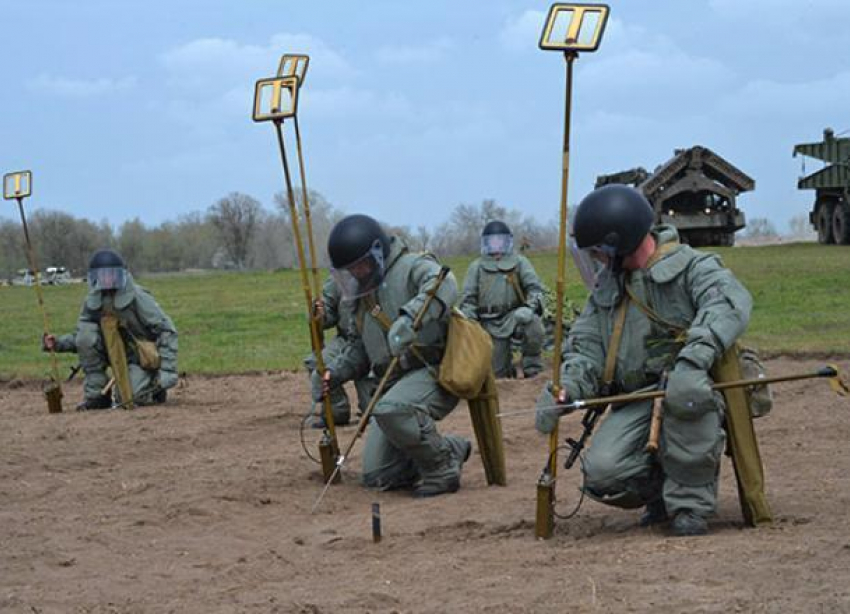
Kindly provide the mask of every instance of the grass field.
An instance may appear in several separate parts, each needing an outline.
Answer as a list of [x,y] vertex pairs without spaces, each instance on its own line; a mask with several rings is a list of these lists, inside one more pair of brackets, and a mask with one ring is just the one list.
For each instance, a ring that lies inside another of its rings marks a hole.
[[[297,271],[181,274],[144,277],[138,280],[153,293],[163,308],[174,319],[180,334],[180,370],[195,373],[231,373],[298,368],[309,349],[303,293]],[[807,243],[774,246],[722,248],[716,250],[754,295],[755,307],[746,341],[760,348],[765,354],[850,355],[850,249]],[[39,377],[48,372],[49,360],[38,350],[42,324],[33,287],[0,287],[0,319],[4,326],[0,339],[0,379]],[[72,332],[87,288],[83,285],[44,288],[45,300],[54,332]],[[530,255],[539,274],[552,289],[555,285],[557,258],[553,252]],[[567,297],[581,305],[586,294],[570,261],[567,276]],[[448,261],[461,282],[471,258],[453,258]],[[76,362],[74,355],[60,355],[63,372]]]

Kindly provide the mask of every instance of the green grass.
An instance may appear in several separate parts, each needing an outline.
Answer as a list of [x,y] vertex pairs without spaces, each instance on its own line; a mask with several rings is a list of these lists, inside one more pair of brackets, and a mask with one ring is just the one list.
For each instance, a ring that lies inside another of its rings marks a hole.
[[[309,349],[303,292],[298,271],[277,272],[217,273],[155,276],[140,279],[174,320],[180,333],[180,370],[195,373],[229,373],[298,368]],[[768,354],[850,355],[850,248],[812,244],[791,244],[759,247],[720,248],[716,250],[754,295],[755,307],[746,340]],[[0,378],[42,376],[50,369],[47,356],[39,351],[42,322],[33,287],[0,287],[0,320],[4,325],[0,341]],[[45,300],[54,332],[72,332],[86,289],[84,285],[44,288]],[[556,253],[531,254],[531,259],[544,281],[554,290],[557,270]],[[586,295],[571,262],[567,262],[567,297],[580,305]],[[448,262],[461,282],[471,258],[450,258]],[[75,362],[75,355],[60,355],[63,372]]]

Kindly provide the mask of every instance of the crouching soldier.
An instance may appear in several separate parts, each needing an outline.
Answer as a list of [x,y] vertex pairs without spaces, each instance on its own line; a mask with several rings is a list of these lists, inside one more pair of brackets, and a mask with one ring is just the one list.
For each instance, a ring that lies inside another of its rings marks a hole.
[[518,341],[521,347],[523,376],[529,378],[538,375],[543,369],[541,354],[545,335],[541,316],[543,312],[543,286],[533,266],[525,256],[513,253],[513,236],[508,226],[500,221],[491,221],[484,227],[481,238],[481,256],[471,263],[466,275],[460,309],[468,317],[478,320],[493,339],[493,370],[497,378],[516,377],[512,354],[512,341]]
[[[600,502],[623,508],[646,507],[640,524],[646,526],[671,520],[670,529],[675,536],[706,534],[708,517],[716,511],[718,471],[725,440],[723,425],[724,399],[712,388],[711,367],[747,328],[752,304],[750,294],[714,254],[700,252],[680,243],[674,226],[652,226],[655,216],[650,204],[640,192],[628,186],[610,185],[591,192],[577,208],[571,242],[577,266],[591,293],[583,312],[573,324],[563,349],[562,387],[559,403],[655,388],[668,373],[659,452],[657,456],[646,450],[651,421],[652,401],[638,401],[614,405],[597,428],[581,465],[585,480],[584,492]],[[561,413],[545,389],[538,405],[536,425],[541,432],[552,432]]]
[[[413,323],[438,279],[441,267],[431,255],[410,253],[400,238],[387,236],[376,220],[364,215],[350,215],[334,226],[329,238],[328,248],[333,274],[347,304],[354,310],[347,349],[329,363],[325,378],[326,386],[366,375],[371,370],[382,378],[395,356],[400,359],[374,409],[373,421],[368,428],[362,464],[363,484],[380,490],[413,487],[414,496],[427,497],[457,491],[460,485],[461,470],[471,451],[471,443],[462,437],[439,434],[435,424],[455,408],[459,399],[438,386],[436,371],[445,349],[449,311],[457,296],[456,281],[449,274],[438,289],[422,319],[420,329],[414,330]],[[314,399],[321,398],[322,386],[313,389]]]
[[[84,387],[85,400],[77,406],[78,410],[104,409],[113,406],[109,390],[114,388],[120,403],[124,406],[156,404],[166,401],[166,390],[177,384],[177,332],[172,322],[148,292],[135,284],[121,257],[115,251],[104,249],[94,253],[89,263],[88,278],[89,292],[83,304],[75,333],[59,336],[45,335],[42,349],[77,353],[85,376]],[[106,373],[110,367],[112,379]]]
[[[322,298],[316,301],[316,314],[322,318],[322,325],[325,330],[336,327],[336,335],[325,344],[323,351],[323,361],[326,365],[331,362],[345,350],[347,343],[347,333],[351,328],[351,309],[341,303],[342,295],[332,276],[323,283]],[[336,383],[329,391],[335,425],[348,425],[351,419],[351,404],[341,381]],[[359,413],[365,412],[376,385],[375,378],[369,374],[354,381]],[[316,372],[316,364],[315,355],[311,354],[305,361],[305,365],[309,371],[312,380],[321,380],[322,374]],[[325,428],[325,418],[321,413],[314,417],[312,427],[317,428]]]

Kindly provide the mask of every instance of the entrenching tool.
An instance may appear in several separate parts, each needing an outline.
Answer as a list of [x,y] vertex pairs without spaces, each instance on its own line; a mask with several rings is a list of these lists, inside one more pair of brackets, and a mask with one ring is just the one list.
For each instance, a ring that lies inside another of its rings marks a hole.
[[[609,10],[608,5],[590,4],[570,4],[556,3],[551,6],[539,43],[540,49],[560,51],[564,53],[566,64],[566,85],[560,213],[556,315],[554,337],[553,380],[552,394],[557,399],[561,389],[560,375],[563,334],[563,310],[565,283],[566,237],[568,216],[567,209],[570,145],[570,132],[573,64],[580,52],[591,52],[597,49],[607,21]],[[555,486],[557,470],[558,430],[557,425],[550,435],[548,460],[537,483],[537,505],[535,527],[535,534],[538,539],[547,539],[552,536],[554,525]]]
[[[315,356],[317,372],[324,373],[322,324],[314,306],[314,299],[321,296],[306,184],[300,136],[297,126],[297,106],[300,87],[305,77],[309,61],[308,56],[284,55],[281,59],[277,77],[256,81],[253,117],[254,122],[272,121],[275,127],[284,175],[293,234],[295,240],[307,310],[312,350]],[[308,268],[297,208],[287,156],[283,131],[283,122],[291,118],[295,122],[299,163],[303,193],[302,204],[305,216],[313,284],[312,289],[307,272]],[[324,479],[330,482],[331,477],[340,473],[334,471],[339,455],[339,446],[334,422],[330,395],[324,394],[322,398],[325,427],[322,440],[319,445],[319,454]]]
[[[32,195],[32,179],[30,170],[5,174],[3,179],[4,191],[4,200],[16,200],[18,205],[27,249],[27,255],[29,267],[33,272],[35,289],[43,320],[43,330],[44,336],[49,335],[50,323],[44,302],[38,266],[34,250],[31,242],[22,200]],[[61,413],[63,396],[55,348],[51,347],[49,351],[51,363],[50,381],[46,383],[43,389],[48,406],[49,413]]]
[[[376,405],[382,396],[388,382],[393,375],[401,359],[397,356],[392,358],[372,397],[357,426],[355,433],[343,454],[338,457],[333,473],[326,483],[311,509],[311,513],[315,512],[325,495],[335,476],[339,474],[345,461],[350,454],[358,438],[363,434]],[[449,268],[444,266],[437,277],[432,288],[427,291],[427,296],[416,316],[413,323],[413,330],[418,331],[422,320],[427,312],[442,283],[449,273]]]

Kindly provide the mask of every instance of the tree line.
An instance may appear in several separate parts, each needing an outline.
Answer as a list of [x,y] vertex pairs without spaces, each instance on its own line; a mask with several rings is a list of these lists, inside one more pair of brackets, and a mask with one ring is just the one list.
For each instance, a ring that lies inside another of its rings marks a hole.
[[[196,211],[157,225],[148,225],[137,217],[114,227],[105,220],[97,223],[59,211],[40,209],[29,213],[27,222],[39,267],[63,266],[77,276],[84,274],[92,251],[106,247],[118,250],[134,273],[178,271],[190,269],[276,269],[297,267],[297,257],[288,199],[283,193],[275,194],[272,208],[266,208],[255,197],[234,191],[219,199],[205,211]],[[478,252],[481,228],[491,219],[502,219],[512,228],[517,246],[540,251],[557,246],[557,224],[553,221],[543,224],[517,210],[505,208],[490,198],[478,204],[458,204],[446,221],[433,228],[386,224],[388,232],[402,236],[413,249],[430,251],[441,257]],[[27,266],[24,237],[20,222],[0,219],[0,278],[8,279]],[[330,203],[320,192],[310,190],[309,195],[312,227],[320,266],[327,266],[326,244],[331,229],[346,213]],[[295,199],[302,225],[302,237],[306,237],[300,195],[298,190]]]

